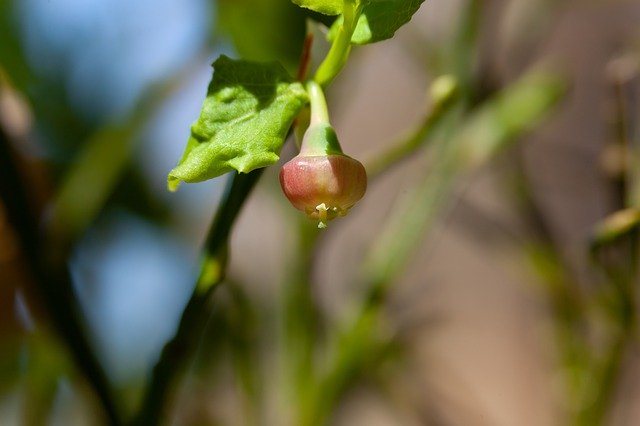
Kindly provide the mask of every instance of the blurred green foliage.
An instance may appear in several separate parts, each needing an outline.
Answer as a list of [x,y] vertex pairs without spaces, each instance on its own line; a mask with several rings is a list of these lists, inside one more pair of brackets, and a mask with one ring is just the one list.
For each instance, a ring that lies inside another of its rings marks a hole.
[[[126,116],[90,115],[71,102],[64,71],[45,73],[27,54],[17,11],[18,0],[0,0],[0,95],[17,94],[25,98],[34,124],[31,133],[17,141],[7,132],[2,133],[2,187],[0,221],[7,221],[25,253],[12,259],[10,267],[27,271],[24,278],[16,279],[15,288],[40,290],[40,302],[49,308],[46,315],[33,308],[36,331],[14,329],[0,335],[0,397],[16,392],[24,396],[24,424],[42,424],[48,420],[63,376],[80,395],[78,404],[106,406],[111,423],[157,424],[190,411],[175,400],[207,405],[224,404],[205,395],[180,395],[181,377],[188,375],[187,389],[232,386],[232,400],[239,400],[243,424],[261,424],[273,412],[286,423],[308,426],[329,424],[350,392],[365,384],[384,394],[383,368],[400,366],[406,343],[385,309],[413,256],[451,200],[455,186],[505,153],[512,153],[519,140],[553,112],[565,93],[566,82],[556,74],[533,67],[510,81],[489,80],[479,64],[485,4],[478,0],[464,1],[456,27],[441,44],[418,43],[410,47],[435,60],[423,72],[444,77],[451,90],[436,100],[406,137],[390,143],[372,160],[370,170],[373,181],[410,157],[420,157],[427,167],[410,181],[408,194],[387,206],[392,212],[364,251],[354,287],[361,290],[355,306],[337,321],[320,303],[313,287],[316,277],[317,260],[328,239],[301,218],[280,212],[295,231],[293,243],[283,238],[282,245],[292,252],[274,307],[249,295],[246,284],[225,275],[229,254],[247,263],[242,253],[229,253],[232,227],[262,172],[232,176],[203,248],[202,269],[176,333],[160,355],[145,393],[136,382],[115,389],[104,379],[78,306],[68,265],[74,249],[101,216],[116,208],[130,211],[170,233],[174,232],[171,205],[155,191],[136,163],[136,149],[152,119],[189,77],[189,70],[212,51],[228,49],[224,42],[230,40],[237,56],[253,61],[279,61],[291,76],[298,70],[305,38],[305,21],[311,17],[335,28],[341,20],[313,13],[284,0],[219,0],[213,3],[216,19],[191,61],[159,82],[149,82]],[[528,234],[518,244],[541,283],[541,297],[549,308],[566,387],[567,423],[585,426],[604,424],[614,400],[627,355],[636,338],[638,206],[625,202],[594,231],[591,255],[594,288],[585,285],[572,272],[538,211],[522,166],[515,163],[514,181],[519,188]],[[390,17],[387,10],[402,2],[370,2],[356,28],[354,43],[367,43],[388,38],[418,10],[422,1],[407,1]],[[277,151],[298,109],[286,111],[285,128],[277,128]],[[45,174],[48,187],[35,191],[28,176],[35,171]],[[40,203],[32,202],[37,191],[43,199]],[[6,231],[0,225],[0,247]],[[206,410],[202,418],[216,417]]]
[[216,4],[217,8],[217,20],[215,28],[215,34],[230,37],[239,56],[247,60],[260,61],[269,61],[278,60],[284,65],[291,75],[295,75],[302,51],[303,42],[306,31],[305,21],[306,15],[304,11],[289,1],[241,0],[218,0]]

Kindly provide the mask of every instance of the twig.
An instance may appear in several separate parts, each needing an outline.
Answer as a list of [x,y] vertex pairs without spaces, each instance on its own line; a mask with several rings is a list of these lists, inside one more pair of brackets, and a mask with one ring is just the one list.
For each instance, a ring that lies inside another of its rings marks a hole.
[[218,284],[223,281],[226,269],[228,244],[231,229],[243,205],[262,173],[263,168],[247,174],[235,174],[228,187],[224,200],[219,208],[208,235],[205,244],[201,270],[192,295],[183,313],[176,334],[165,346],[149,380],[143,402],[131,424],[149,426],[158,425],[168,408],[171,387],[186,369],[188,362],[204,332],[211,308],[210,299]]
[[459,92],[455,78],[449,75],[445,75],[436,79],[431,86],[431,96],[433,104],[431,109],[414,131],[397,142],[390,144],[390,148],[381,154],[377,155],[373,160],[367,162],[366,170],[370,177],[376,176],[384,172],[394,165],[398,164],[404,159],[414,152],[420,147],[430,141],[433,134],[452,110],[458,105]]

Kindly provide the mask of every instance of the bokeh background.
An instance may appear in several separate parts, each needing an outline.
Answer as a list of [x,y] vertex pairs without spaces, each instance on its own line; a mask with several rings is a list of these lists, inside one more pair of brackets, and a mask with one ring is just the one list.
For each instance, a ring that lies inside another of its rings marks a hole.
[[[470,50],[458,53],[474,85],[471,102],[481,103],[532,68],[550,69],[566,82],[566,94],[539,125],[486,164],[460,174],[443,202],[436,220],[394,284],[385,306],[388,329],[402,342],[402,356],[352,386],[341,398],[330,423],[338,425],[572,425],[568,376],[585,389],[607,387],[579,369],[581,357],[607,347],[612,336],[625,335],[608,398],[605,423],[630,426],[640,422],[636,327],[621,327],[589,304],[563,324],[562,309],[578,309],[568,299],[607,293],[607,281],[589,249],[600,223],[617,210],[634,206],[634,152],[639,149],[640,2],[629,0],[428,0],[393,40],[354,49],[348,65],[328,92],[332,118],[346,152],[366,163],[414,128],[430,108],[429,84],[444,71],[458,40],[463,17],[478,28]],[[304,32],[304,14],[284,0],[47,0],[0,0],[0,125],[27,185],[31,213],[45,230],[61,235],[88,336],[125,411],[135,411],[145,382],[164,344],[174,333],[197,276],[199,252],[229,176],[182,187],[176,194],[166,191],[166,174],[177,162],[206,93],[212,62],[219,54],[261,60],[279,60],[295,71]],[[278,328],[274,324],[284,281],[291,275],[299,228],[297,215],[279,192],[276,166],[268,169],[240,215],[232,236],[228,279],[255,308],[250,316],[228,306],[229,294],[219,291],[219,307],[179,392],[166,424],[247,424],[228,338],[237,322],[255,324],[259,363],[272,364]],[[30,266],[0,203],[0,425],[86,425],[103,423],[95,398],[56,331],[32,281]],[[356,283],[363,259],[396,208],[434,161],[432,154],[412,156],[370,182],[367,198],[321,237],[309,276],[313,296],[329,321],[342,319],[363,293]],[[264,373],[262,411],[256,424],[279,425],[290,402],[276,391],[278,373]],[[574,331],[590,345],[572,362],[562,348]],[[615,266],[635,264],[637,252],[617,247],[612,255]],[[635,312],[635,292],[625,293],[632,316]],[[291,141],[282,152],[284,158],[294,155]]]

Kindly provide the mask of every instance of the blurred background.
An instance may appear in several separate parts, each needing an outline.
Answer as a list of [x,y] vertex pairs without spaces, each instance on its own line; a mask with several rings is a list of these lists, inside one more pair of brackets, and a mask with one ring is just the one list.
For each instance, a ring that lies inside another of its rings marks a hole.
[[[322,323],[310,346],[321,361],[333,331],[348,323],[368,293],[366,277],[387,274],[373,333],[386,343],[378,358],[354,364],[325,408],[327,425],[640,425],[640,398],[636,318],[640,166],[640,1],[624,0],[427,0],[412,20],[389,41],[355,48],[346,68],[328,91],[331,115],[345,152],[371,166],[368,195],[352,212],[320,235],[287,203],[278,186],[278,166],[266,170],[235,224],[230,244],[230,264],[202,338],[162,423],[183,425],[302,424],[290,419],[298,404],[286,391],[287,361],[287,322],[304,323],[309,317],[287,314],[287,283],[303,284]],[[201,246],[230,176],[166,191],[166,175],[179,158],[207,91],[212,61],[220,54],[257,60],[279,60],[295,75],[309,16],[286,0],[0,0],[0,126],[2,130],[0,222],[0,425],[108,425],[96,393],[73,354],[73,331],[61,334],[58,320],[74,310],[64,302],[77,295],[80,323],[125,417],[135,414],[162,346],[172,337],[195,285]],[[444,117],[441,131],[427,134],[407,157],[389,164],[380,161],[388,148],[412,135],[435,109],[428,87],[444,73],[456,77],[462,100]],[[533,69],[554,75],[565,89],[538,113],[527,113],[542,89],[526,79]],[[448,156],[445,142],[500,139],[500,147],[463,163]],[[295,154],[291,141],[283,148],[283,160]],[[518,124],[519,113],[532,120]]]

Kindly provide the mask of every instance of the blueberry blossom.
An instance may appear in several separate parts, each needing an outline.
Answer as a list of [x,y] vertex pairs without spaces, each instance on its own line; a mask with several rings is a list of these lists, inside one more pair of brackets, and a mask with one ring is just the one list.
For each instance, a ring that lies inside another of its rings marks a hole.
[[311,102],[311,121],[302,141],[300,153],[282,167],[280,174],[280,182],[284,193],[294,207],[303,212],[310,218],[318,221],[318,228],[325,228],[330,220],[346,215],[351,207],[365,195],[367,184],[367,177],[365,169],[361,163],[343,153],[334,130],[329,123],[326,105],[320,86],[311,81],[307,86]]

